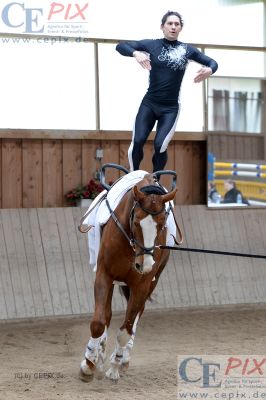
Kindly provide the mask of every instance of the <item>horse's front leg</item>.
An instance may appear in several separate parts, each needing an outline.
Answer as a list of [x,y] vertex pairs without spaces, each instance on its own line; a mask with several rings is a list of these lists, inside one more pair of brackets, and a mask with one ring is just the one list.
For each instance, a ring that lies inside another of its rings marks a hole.
[[129,367],[130,355],[134,345],[135,336],[136,334],[137,324],[143,311],[137,314],[137,315],[133,325],[132,334],[130,338],[125,347],[123,347],[123,353],[121,361],[121,363],[119,366],[119,370],[120,372],[124,372],[127,371],[128,367]]
[[85,359],[81,362],[80,371],[80,377],[83,381],[90,382],[94,376],[99,379],[102,379],[104,375],[104,364],[107,335],[107,328],[110,323],[110,310],[113,291],[113,286],[112,279],[104,274],[97,273],[95,284],[95,311],[90,326],[91,332],[91,336],[87,345],[85,355]]
[[139,318],[139,313],[135,319],[133,326],[132,333],[133,334],[129,335],[125,332],[119,331],[117,337],[115,348],[113,352],[110,357],[110,367],[106,373],[106,377],[112,380],[117,381],[120,377],[120,372],[124,372],[129,368],[130,355],[132,348],[133,348],[137,325]]
[[[133,332],[130,339],[127,343],[125,347],[123,349],[123,354],[122,358],[121,363],[119,366],[119,371],[123,372],[127,370],[129,366],[130,356],[130,354],[133,348],[135,336],[136,332],[137,324],[144,310],[144,305],[142,309],[139,313],[138,313],[133,325],[132,332]],[[150,297],[158,282],[158,277],[160,276],[161,270],[152,281],[150,285],[148,297],[147,295],[147,299],[148,298]],[[114,358],[114,356],[115,351],[112,355]]]
[[120,377],[119,371],[124,371],[128,368],[129,364],[130,357],[130,353],[133,347],[136,331],[137,324],[140,317],[144,309],[146,299],[148,298],[149,288],[144,287],[144,289],[139,287],[137,290],[131,292],[128,304],[124,323],[118,332],[117,337],[115,349],[110,358],[110,367],[105,376],[112,380],[118,380]]

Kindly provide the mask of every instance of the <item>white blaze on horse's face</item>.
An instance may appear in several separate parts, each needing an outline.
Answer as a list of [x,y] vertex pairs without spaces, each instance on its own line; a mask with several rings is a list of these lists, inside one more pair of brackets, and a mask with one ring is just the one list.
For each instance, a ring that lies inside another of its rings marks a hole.
[[[140,225],[142,229],[144,243],[144,247],[148,248],[153,246],[154,244],[155,239],[157,235],[157,226],[151,215],[149,215],[140,221]],[[154,261],[153,256],[149,254],[144,254],[143,271],[143,273],[147,273],[151,271]]]

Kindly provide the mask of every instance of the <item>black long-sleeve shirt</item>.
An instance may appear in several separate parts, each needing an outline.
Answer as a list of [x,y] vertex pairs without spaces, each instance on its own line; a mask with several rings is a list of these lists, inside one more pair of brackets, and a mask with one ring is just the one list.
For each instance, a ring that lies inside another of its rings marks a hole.
[[158,103],[162,104],[177,105],[178,103],[180,89],[183,77],[187,66],[190,61],[194,61],[200,64],[211,68],[213,73],[217,71],[218,65],[216,61],[205,55],[196,48],[188,44],[178,41],[170,41],[164,38],[162,39],[148,39],[137,41],[120,42],[116,47],[116,49],[121,55],[133,57],[133,51],[143,51],[150,54],[151,69],[150,74],[149,86],[145,97]]

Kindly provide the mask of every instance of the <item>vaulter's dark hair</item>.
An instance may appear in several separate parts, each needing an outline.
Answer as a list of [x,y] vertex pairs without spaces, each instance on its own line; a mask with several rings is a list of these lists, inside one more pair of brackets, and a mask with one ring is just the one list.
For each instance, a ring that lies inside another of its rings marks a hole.
[[180,21],[181,27],[183,27],[184,23],[183,19],[182,18],[181,14],[175,11],[169,11],[162,17],[161,24],[163,25],[165,24],[168,17],[174,15],[178,17]]

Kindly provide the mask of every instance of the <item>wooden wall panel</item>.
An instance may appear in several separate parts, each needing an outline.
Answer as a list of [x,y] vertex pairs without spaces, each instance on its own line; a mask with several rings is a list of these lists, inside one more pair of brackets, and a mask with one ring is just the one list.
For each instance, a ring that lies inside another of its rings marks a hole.
[[[103,155],[102,164],[111,162],[113,163],[120,164],[119,151],[119,141],[113,140],[115,141],[109,142],[111,141],[102,141],[101,147],[103,151]],[[120,175],[119,171],[116,170],[112,168],[108,169],[107,169],[105,177],[106,183],[113,182],[118,179]]]
[[[0,254],[1,258],[0,277],[0,321],[17,318],[45,317],[68,315],[88,314],[94,312],[94,299],[93,290],[95,275],[89,263],[87,235],[78,232],[77,226],[83,213],[82,209],[73,207],[53,208],[11,210],[0,210]],[[146,302],[147,309],[160,309],[180,307],[196,307],[233,304],[245,304],[266,303],[266,275],[265,260],[214,254],[207,254],[181,251],[172,251],[167,265],[162,274],[154,293],[156,302]],[[175,215],[184,235],[183,247],[255,254],[265,254],[266,240],[266,209],[211,210],[204,206],[175,206]],[[113,311],[117,312],[125,309],[125,304],[116,287],[113,304]]]
[[22,201],[22,140],[2,139],[2,208],[19,208],[23,206]]
[[[175,170],[175,143],[173,142],[169,144],[168,149],[168,158],[167,163],[165,167],[166,170]],[[172,182],[172,177],[168,176],[162,176],[160,183],[170,190]]]
[[222,159],[226,159],[227,156],[228,158],[227,142],[226,137],[222,135],[220,136],[222,137],[218,138],[220,145],[218,144],[216,151],[218,151],[213,154],[217,154],[217,159],[218,157],[219,152],[220,152]]
[[62,162],[63,158],[62,151],[62,141],[58,140],[43,140],[43,170],[42,174],[43,178],[43,207],[51,207],[57,204],[57,206],[62,206],[63,204],[62,169]]
[[10,271],[10,260],[8,254],[8,247],[6,243],[6,237],[4,229],[5,223],[5,219],[3,216],[6,210],[1,210],[0,219],[0,248],[1,266],[0,270],[1,284],[0,283],[1,291],[1,300],[0,298],[1,304],[0,308],[4,318],[15,318],[17,310],[15,302],[15,291],[12,282],[12,275]]
[[193,187],[192,178],[192,146],[187,142],[175,142],[175,165],[174,169],[177,173],[177,183],[178,191],[176,197],[176,204],[192,204],[192,185]]
[[[0,207],[2,207],[2,172],[3,168],[2,161],[2,151],[0,151]],[[2,139],[0,139],[0,147],[2,150]]]
[[90,179],[94,177],[94,173],[96,172],[99,167],[99,163],[96,159],[96,150],[101,147],[100,146],[100,141],[82,141],[82,185],[86,185]]
[[144,157],[140,165],[140,169],[150,172],[154,171],[153,170],[152,159],[154,151],[153,142],[149,141],[145,143],[144,150]]
[[207,164],[206,143],[199,142],[192,144],[192,179],[193,183],[192,190],[192,204],[201,204],[206,203],[206,194],[207,190],[206,185]]
[[[235,144],[236,150],[239,155],[240,160],[241,159],[245,159],[245,142],[247,142],[245,138],[240,137],[236,137],[235,140]],[[251,150],[247,149],[247,153],[248,152]]]
[[22,199],[23,203],[23,207],[27,208],[34,207],[43,207],[43,190],[42,174],[43,170],[42,165],[43,165],[42,154],[42,140],[30,140],[28,141],[22,141],[22,161],[23,159],[22,168],[23,182],[22,186],[23,188]]
[[[82,180],[82,169],[81,165],[82,157],[82,147],[81,140],[70,140],[72,141],[65,140],[63,143],[63,166],[62,164],[63,172],[63,195],[77,186],[81,184]],[[66,200],[65,203],[66,205]]]
[[[227,142],[227,152],[229,159],[234,159],[236,153],[237,155],[238,153],[238,148],[237,147],[235,141],[236,143],[236,138],[231,136],[229,136]],[[239,152],[240,155],[242,156],[241,152]]]
[[209,133],[208,138],[208,151],[213,152],[218,160],[232,160],[230,161],[239,160],[264,160],[264,139],[263,135],[255,135],[245,134],[235,133],[237,134],[229,133],[225,133],[219,132],[217,133]]
[[[253,142],[252,138],[248,137],[243,141],[243,159],[247,159],[249,157],[247,156],[252,156],[254,160],[254,149],[252,145]],[[256,154],[255,155],[256,157]]]
[[[130,135],[120,133],[116,136],[102,133],[104,139],[100,139],[100,134],[87,137],[80,135],[63,138],[48,138],[43,133],[40,139],[30,137],[21,139],[13,138],[2,138],[0,144],[1,148],[0,157],[1,164],[0,177],[2,200],[0,204],[2,208],[57,207],[66,206],[65,194],[79,185],[86,184],[95,174],[100,167],[101,163],[114,162],[129,168],[127,152],[131,140]],[[176,170],[178,177],[178,192],[176,198],[177,204],[205,204],[206,188],[206,141],[203,137],[195,138],[191,133],[173,138],[168,148],[168,161],[165,169]],[[234,157],[238,155],[247,159],[263,159],[263,137],[259,135],[238,135],[217,133],[209,135],[209,143],[215,150],[217,157]],[[153,134],[145,146],[144,159],[139,168],[152,172],[153,140]],[[114,180],[119,177],[119,172],[109,170],[106,181]],[[96,152],[98,148],[103,150],[103,157],[102,161],[96,160]],[[170,178],[162,178],[162,184],[169,187]]]
[[122,140],[120,141],[119,152],[120,164],[129,170],[130,169],[128,159],[128,148],[130,144],[130,142],[128,141]]

